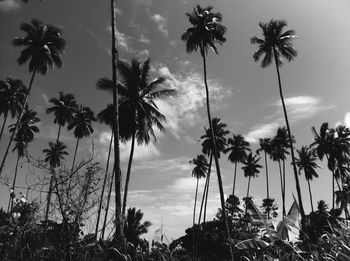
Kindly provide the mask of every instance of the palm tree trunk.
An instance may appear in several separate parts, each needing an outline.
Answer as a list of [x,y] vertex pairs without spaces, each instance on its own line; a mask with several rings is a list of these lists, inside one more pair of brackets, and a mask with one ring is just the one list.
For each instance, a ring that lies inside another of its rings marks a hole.
[[251,180],[251,176],[249,176],[247,189],[247,193],[246,197],[248,200],[249,195],[250,185]]
[[[210,159],[208,171],[206,178],[206,180],[203,192],[201,203],[200,211],[199,215],[198,224],[200,224],[200,222],[202,215],[203,208],[205,201],[207,193],[207,187],[209,186],[210,174],[211,167],[212,161],[212,154],[210,154]],[[205,221],[205,218],[204,219]]]
[[56,141],[57,144],[58,142],[60,137],[61,129],[61,125],[59,125],[58,133]]
[[212,159],[213,155],[211,153],[210,166],[209,164],[208,175],[208,184],[206,190],[205,202],[204,209],[204,222],[206,221],[207,205],[208,200],[208,196],[210,184],[211,171],[212,163]]
[[135,143],[136,130],[136,126],[134,126],[133,134],[132,139],[130,153],[129,158],[127,171],[125,183],[124,193],[122,209],[122,215],[125,216],[126,207],[128,191],[129,182],[130,178],[132,162],[133,158]]
[[236,178],[237,162],[235,162],[234,174],[233,189],[232,195],[234,195],[235,192]]
[[76,147],[75,145],[75,150],[74,154],[73,159],[71,170],[71,173],[73,173],[74,167],[75,162],[76,158],[77,151],[80,139],[81,138],[77,138]]
[[281,164],[280,160],[278,160],[279,167],[280,179],[281,193],[282,199],[282,203],[283,217],[287,216],[286,215],[286,211],[284,197],[283,182],[283,177],[282,173]]
[[286,172],[285,167],[285,161],[283,158],[282,162],[283,170],[283,192],[282,197],[283,195],[283,202],[285,215],[286,217],[286,206],[285,202],[286,192],[286,183],[285,179],[286,181],[285,170]]
[[0,136],[0,140],[1,140],[3,133],[6,122],[7,121],[8,113],[5,113],[4,116],[4,121],[1,129]]
[[313,213],[314,211],[313,204],[312,195],[310,183],[310,181],[311,180],[307,179],[309,192],[311,207]]
[[111,177],[109,189],[108,195],[106,208],[105,211],[104,221],[102,229],[101,236],[101,237],[99,238],[104,239],[105,230],[107,222],[108,213],[110,201],[111,194],[113,185],[115,170],[114,166],[113,168],[112,175]]
[[112,69],[113,93],[113,104],[114,110],[116,113],[114,118],[113,116],[113,122],[114,144],[114,157],[115,179],[115,214],[116,230],[115,234],[118,238],[117,239],[123,242],[123,225],[121,213],[121,178],[120,165],[119,142],[119,114],[118,97],[117,78],[116,69],[117,71],[118,53],[116,47],[116,39],[115,8],[115,0],[111,0],[110,4],[111,4],[110,10],[111,12],[112,41],[112,49],[111,47],[112,55]]
[[[17,158],[15,170],[15,174],[12,186],[13,193],[15,193],[15,188],[17,175],[18,171],[18,166],[20,157],[21,156],[17,155]],[[8,211],[9,212],[11,213],[13,208],[13,200],[10,194],[9,204]]]
[[48,195],[47,196],[47,203],[45,216],[44,229],[44,244],[46,244],[47,225],[48,218],[51,201],[51,198],[53,182],[53,175],[51,174],[50,182],[49,187]]
[[113,139],[113,132],[112,132],[109,146],[108,155],[107,159],[105,175],[103,183],[102,189],[99,206],[97,218],[96,224],[95,235],[95,239],[97,240],[98,231],[99,227],[99,224],[101,212],[103,201],[104,193],[107,179],[108,175],[109,165],[111,151]]
[[[226,232],[226,234],[228,242],[231,242],[231,239],[229,231],[228,225],[225,208],[225,198],[223,190],[223,186],[220,168],[218,158],[216,143],[213,129],[212,124],[210,109],[209,90],[207,82],[206,60],[205,52],[204,50],[203,41],[202,43],[201,50],[201,54],[203,59],[203,63],[204,79],[206,94],[206,102],[207,112],[211,136],[213,143],[213,150],[214,160],[216,167],[218,181],[219,187],[221,206],[222,212],[222,216],[224,221]],[[231,246],[229,243],[229,247],[231,259],[233,261],[233,254]]]
[[28,98],[29,97],[33,82],[36,72],[36,67],[33,71],[32,75],[26,95],[20,115],[18,116],[14,131],[12,133],[7,147],[3,158],[0,167],[0,177],[5,164],[6,159],[13,140],[17,132],[18,126],[23,115],[27,104]]
[[197,177],[196,187],[195,196],[194,208],[193,215],[193,227],[195,224],[195,218],[196,208],[197,198],[198,192],[199,178]]
[[293,168],[295,181],[296,183],[296,187],[298,198],[299,207],[301,214],[302,219],[305,218],[305,214],[303,206],[302,197],[301,192],[299,179],[295,161],[293,144],[292,140],[292,136],[288,119],[287,113],[283,96],[282,88],[281,83],[279,68],[276,54],[276,50],[274,48],[274,56],[277,73],[278,78],[279,90],[281,100],[283,108],[284,115],[287,127],[289,139],[291,154]]
[[265,161],[266,177],[266,184],[267,194],[267,198],[269,198],[269,182],[268,171],[267,158],[267,154],[265,150],[264,152]]

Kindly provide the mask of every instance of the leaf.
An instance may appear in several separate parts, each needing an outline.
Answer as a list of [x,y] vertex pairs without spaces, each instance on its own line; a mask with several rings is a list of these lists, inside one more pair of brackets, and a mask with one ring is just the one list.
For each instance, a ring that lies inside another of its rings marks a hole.
[[269,243],[261,239],[257,238],[252,238],[250,239],[244,240],[236,244],[235,247],[241,250],[247,250],[251,249],[260,250],[269,246]]

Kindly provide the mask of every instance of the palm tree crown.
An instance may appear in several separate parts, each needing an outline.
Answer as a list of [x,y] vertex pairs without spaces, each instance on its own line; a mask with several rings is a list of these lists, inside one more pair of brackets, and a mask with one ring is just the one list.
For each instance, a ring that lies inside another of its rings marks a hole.
[[258,23],[263,32],[263,39],[256,37],[251,37],[251,44],[258,44],[258,50],[254,53],[253,57],[255,61],[258,61],[263,54],[264,56],[261,62],[261,66],[264,68],[270,65],[273,61],[274,56],[275,56],[278,66],[282,66],[282,57],[283,57],[290,61],[297,56],[297,52],[294,48],[292,44],[292,39],[296,38],[294,30],[288,30],[283,33],[283,28],[288,24],[283,20],[275,20],[271,19],[269,23]]
[[198,179],[205,177],[208,170],[209,165],[207,159],[205,155],[201,154],[199,155],[197,155],[197,157],[190,161],[190,163],[195,165],[195,166],[192,171],[192,176]]
[[236,163],[243,162],[244,160],[247,156],[247,152],[250,151],[249,144],[250,146],[249,142],[246,141],[242,135],[238,134],[237,135],[233,134],[232,137],[227,140],[228,145],[224,152],[229,154],[228,158],[231,162]]
[[65,40],[62,38],[60,29],[54,26],[45,24],[37,19],[32,19],[31,23],[21,23],[20,29],[26,33],[26,36],[22,38],[18,37],[13,40],[13,46],[23,46],[24,48],[21,52],[20,56],[17,60],[18,64],[21,65],[29,61],[29,72],[37,71],[42,74],[46,74],[48,67],[52,68],[55,64],[58,68],[62,67],[62,61],[60,56],[64,51],[66,44]]
[[23,106],[24,100],[26,95],[27,89],[20,79],[13,79],[9,77],[8,76],[5,80],[1,80],[0,83],[0,114],[3,114],[5,118],[10,112],[12,118],[19,114]]
[[76,138],[81,138],[89,136],[93,131],[92,125],[92,121],[96,121],[95,116],[94,118],[94,113],[89,107],[81,105],[78,111],[74,114],[74,118],[72,122],[68,125],[68,130],[74,129],[73,133]]
[[66,151],[67,147],[65,144],[59,141],[54,143],[53,142],[49,142],[49,147],[48,149],[44,149],[43,152],[44,153],[46,154],[44,161],[49,163],[51,167],[56,168],[54,167],[58,167],[61,165],[61,161],[64,159],[64,155],[68,155],[68,152]]
[[187,16],[192,26],[187,29],[185,33],[181,37],[181,39],[186,42],[186,51],[189,52],[200,50],[202,57],[207,53],[209,48],[212,48],[218,54],[215,44],[218,43],[221,45],[227,40],[224,36],[226,31],[226,27],[221,24],[223,18],[222,17],[221,13],[215,12],[217,13],[212,12],[213,7],[209,6],[203,9],[200,5],[197,5],[191,13],[186,13]]
[[251,152],[243,162],[244,166],[242,168],[244,171],[244,176],[247,177],[256,177],[257,175],[260,171],[259,169],[263,167],[259,164],[258,163],[261,157],[257,158],[257,154],[253,156]]
[[[19,122],[17,131],[16,135],[16,139],[19,140],[23,141],[27,143],[32,141],[34,138],[34,133],[38,133],[39,129],[35,124],[41,121],[40,120],[37,116],[37,112],[33,111],[32,109],[28,109],[28,107],[26,107],[24,113]],[[15,131],[16,125],[17,124],[13,124],[9,126],[11,132]]]
[[302,146],[300,150],[296,150],[300,158],[296,158],[296,164],[299,169],[299,171],[304,170],[306,180],[312,180],[315,176],[317,179],[318,175],[315,170],[316,168],[321,167],[315,162],[317,158],[312,150],[311,150],[306,146]]

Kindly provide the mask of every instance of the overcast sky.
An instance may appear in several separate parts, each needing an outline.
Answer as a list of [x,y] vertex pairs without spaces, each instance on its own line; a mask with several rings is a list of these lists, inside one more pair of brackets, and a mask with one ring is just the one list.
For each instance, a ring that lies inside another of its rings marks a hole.
[[[198,1],[182,0],[131,0],[117,2],[117,29],[119,58],[130,60],[133,56],[142,60],[151,56],[154,75],[162,75],[168,79],[167,84],[178,91],[178,96],[157,103],[168,120],[165,134],[158,134],[157,142],[136,149],[129,193],[129,206],[143,209],[145,219],[153,223],[150,235],[158,228],[163,216],[164,230],[168,238],[180,237],[192,222],[193,200],[196,180],[190,176],[192,168],[188,162],[202,150],[198,139],[207,123],[201,58],[198,53],[187,54],[180,38],[189,23],[185,15],[197,4],[204,6],[212,4],[215,10],[223,14],[223,23],[227,28],[227,42],[218,48],[220,54],[209,53],[207,66],[212,105],[212,116],[221,118],[232,133],[244,135],[252,144],[255,151],[257,138],[273,136],[278,126],[284,126],[284,121],[280,104],[275,67],[263,69],[251,59],[256,47],[250,44],[250,37],[262,35],[257,23],[277,19],[286,19],[289,29],[294,29],[298,37],[294,42],[299,56],[290,63],[286,62],[281,71],[282,82],[293,133],[297,140],[296,149],[313,141],[311,126],[319,127],[323,121],[329,122],[331,126],[341,123],[350,123],[346,116],[349,111],[350,55],[348,46],[350,41],[350,0],[292,0],[235,0]],[[58,127],[53,125],[53,117],[44,113],[48,105],[48,98],[57,97],[59,91],[74,94],[79,103],[89,106],[97,113],[111,102],[111,95],[95,89],[96,80],[103,76],[111,77],[110,46],[111,38],[109,16],[109,1],[79,0],[45,0],[41,2],[30,0],[27,5],[15,0],[0,0],[0,79],[10,76],[20,78],[27,84],[30,78],[27,65],[19,67],[16,62],[20,49],[12,46],[11,42],[14,37],[23,35],[19,28],[21,22],[29,22],[33,17],[60,27],[67,42],[67,48],[63,57],[64,68],[51,70],[46,76],[36,76],[28,105],[38,111],[41,121],[39,138],[29,146],[31,154],[38,157],[49,141],[55,140]],[[331,193],[330,187],[331,177],[325,166],[319,172],[320,178],[312,183],[315,203],[322,198],[330,203]],[[95,124],[94,140],[97,160],[104,162],[110,135],[110,131],[103,125]],[[229,194],[232,189],[233,167],[224,155],[221,159],[225,193]],[[252,180],[251,193],[258,201],[266,196],[263,170],[258,179]],[[219,206],[219,195],[215,177],[211,184],[209,200],[210,216],[214,216]],[[280,203],[279,180],[276,165],[269,161],[271,169],[271,195]],[[292,195],[295,191],[291,168],[287,169],[287,207],[292,203]],[[237,194],[243,196],[246,192],[247,181],[239,167]],[[130,143],[121,144],[122,173],[125,174]],[[73,154],[75,141],[71,134],[65,131],[61,140],[69,145],[69,153]],[[83,159],[91,146],[91,137],[81,143],[78,158]],[[309,212],[310,208],[306,182],[301,177],[305,209]],[[7,175],[13,172],[15,156],[11,154],[5,168]],[[1,185],[1,206],[7,205],[7,188]]]

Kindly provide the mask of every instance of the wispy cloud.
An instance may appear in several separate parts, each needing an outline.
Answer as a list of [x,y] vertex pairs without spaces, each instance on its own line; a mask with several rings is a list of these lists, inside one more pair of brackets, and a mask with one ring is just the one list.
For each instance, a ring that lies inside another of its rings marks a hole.
[[7,12],[19,9],[20,7],[20,5],[17,0],[0,0],[0,12]]
[[161,15],[159,14],[155,14],[151,16],[151,18],[152,20],[157,23],[158,30],[166,37],[168,37],[167,23],[167,19]]
[[[315,115],[320,112],[334,108],[336,106],[325,106],[321,105],[321,101],[318,97],[306,96],[296,96],[294,97],[286,98],[285,103],[288,115],[290,122],[295,122],[313,117]],[[254,143],[258,142],[258,138],[272,137],[275,133],[275,132],[279,126],[284,126],[285,124],[283,113],[282,105],[280,101],[278,101],[272,104],[276,107],[276,111],[272,115],[268,116],[271,122],[258,124],[251,128],[251,129],[246,136],[246,138],[249,142]]]
[[147,44],[151,42],[150,39],[149,39],[143,34],[141,34],[139,40],[141,43],[147,43]]
[[[167,116],[167,126],[171,133],[177,138],[179,138],[181,133],[185,131],[183,127],[188,126],[193,126],[200,121],[200,111],[205,105],[205,90],[203,86],[203,78],[201,74],[192,70],[181,70],[176,73],[172,73],[166,65],[159,65],[156,69],[158,74],[166,77],[168,87],[176,90],[177,94],[175,98],[171,98],[164,100],[157,101],[157,104],[162,112]],[[209,79],[211,94],[211,99],[214,103],[214,105],[224,98],[230,96],[231,92],[228,90],[223,88],[218,81]]]

